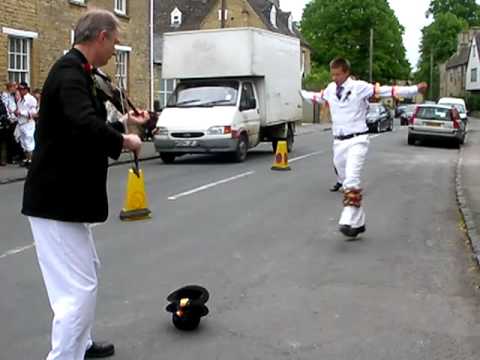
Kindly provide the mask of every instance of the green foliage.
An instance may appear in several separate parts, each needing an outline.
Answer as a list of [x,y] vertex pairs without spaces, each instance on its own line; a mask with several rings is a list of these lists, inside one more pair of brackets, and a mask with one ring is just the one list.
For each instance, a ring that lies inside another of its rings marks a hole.
[[410,72],[410,65],[407,60],[402,40],[403,28],[386,0],[338,0],[334,1],[320,0],[312,0],[305,8],[301,25],[302,33],[313,48],[313,61],[323,67],[328,69],[328,64],[334,57],[341,56],[347,58],[352,64],[352,71],[358,78],[369,79],[369,49],[370,29],[374,29],[373,76],[373,80],[381,82],[388,82],[394,79],[407,79]]
[[466,106],[469,112],[470,111],[480,111],[480,95],[476,94],[470,94],[465,97]]
[[426,14],[427,17],[431,15],[436,19],[440,15],[449,13],[454,15],[461,19],[464,19],[470,26],[479,25],[480,23],[480,8],[477,4],[475,0],[431,0],[429,8]]
[[430,75],[431,64],[432,60],[431,56],[433,55],[433,85],[429,89],[429,98],[434,99],[438,98],[439,90],[439,75],[438,64],[446,62],[456,51],[457,45],[457,37],[459,33],[467,29],[468,25],[466,21],[451,13],[443,14],[439,13],[431,24],[422,29],[422,38],[420,48],[421,54],[418,65],[418,69],[415,75],[416,81],[424,81],[431,82]]
[[329,69],[324,67],[319,67],[318,65],[314,65],[309,75],[304,79],[303,84],[303,88],[310,91],[319,91],[325,88],[331,80]]

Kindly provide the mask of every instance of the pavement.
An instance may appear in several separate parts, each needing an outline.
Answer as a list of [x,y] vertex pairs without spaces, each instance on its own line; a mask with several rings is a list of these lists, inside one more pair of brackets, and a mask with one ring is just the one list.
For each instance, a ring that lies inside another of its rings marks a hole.
[[[0,185],[5,184],[22,181],[26,179],[27,169],[18,165],[8,165],[4,167],[0,167]],[[331,124],[319,124],[303,123],[297,126],[296,131],[296,136],[304,135],[319,131],[327,131],[331,130]],[[142,151],[139,158],[142,161],[154,159],[160,157],[156,151],[152,142],[145,142],[142,148]],[[122,165],[132,161],[132,155],[128,152],[123,152],[118,160],[114,160],[110,159],[110,166]]]
[[480,168],[480,118],[470,118],[468,130],[467,141],[460,151],[457,165],[456,180],[457,199],[459,207],[464,219],[465,229],[469,238],[475,260],[480,264]]

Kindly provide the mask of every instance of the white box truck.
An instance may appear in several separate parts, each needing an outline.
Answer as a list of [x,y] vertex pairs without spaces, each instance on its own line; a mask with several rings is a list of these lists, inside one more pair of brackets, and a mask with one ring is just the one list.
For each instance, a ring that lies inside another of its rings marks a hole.
[[295,123],[302,119],[302,100],[299,94],[301,89],[301,59],[299,39],[256,28],[233,28],[209,30],[176,32],[164,34],[162,70],[162,79],[177,79],[177,85],[170,97],[167,105],[160,114],[154,136],[155,149],[165,163],[172,163],[178,155],[197,153],[230,153],[233,159],[238,162],[245,160],[248,150],[263,141],[270,141],[275,151],[278,139],[286,139],[290,151],[294,141]]

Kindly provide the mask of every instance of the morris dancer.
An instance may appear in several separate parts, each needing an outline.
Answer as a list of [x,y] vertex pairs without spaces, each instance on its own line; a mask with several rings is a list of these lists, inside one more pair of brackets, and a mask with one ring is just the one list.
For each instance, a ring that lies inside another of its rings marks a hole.
[[351,67],[348,60],[341,58],[337,58],[330,62],[330,69],[332,81],[324,91],[314,92],[301,91],[302,97],[311,102],[328,103],[330,108],[332,120],[332,130],[334,138],[334,164],[340,178],[343,179],[344,197],[343,203],[344,207],[339,220],[339,231],[347,237],[355,238],[358,234],[365,232],[365,213],[362,202],[361,173],[364,165],[369,146],[368,129],[366,122],[366,116],[370,98],[389,97],[412,97],[426,89],[428,85],[422,82],[415,86],[383,86],[370,84],[364,81],[351,79]]

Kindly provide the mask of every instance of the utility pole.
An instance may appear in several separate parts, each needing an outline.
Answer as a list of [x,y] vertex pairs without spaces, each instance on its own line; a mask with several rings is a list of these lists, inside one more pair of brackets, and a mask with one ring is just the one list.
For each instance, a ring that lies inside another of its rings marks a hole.
[[226,4],[226,0],[221,0],[221,28],[225,28],[225,14]]
[[372,83],[373,81],[373,41],[374,31],[372,27],[370,30],[370,36],[369,55],[369,82]]
[[433,91],[433,74],[434,58],[433,49],[431,49],[430,56],[430,82],[429,86],[430,90],[430,100],[434,101],[433,96],[434,98]]

